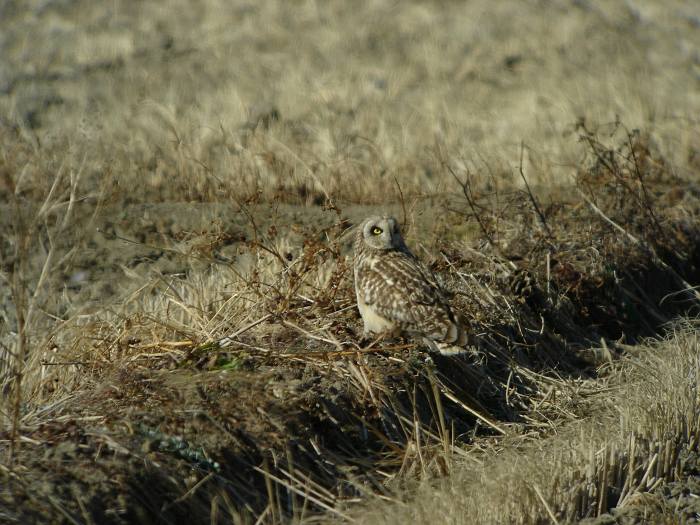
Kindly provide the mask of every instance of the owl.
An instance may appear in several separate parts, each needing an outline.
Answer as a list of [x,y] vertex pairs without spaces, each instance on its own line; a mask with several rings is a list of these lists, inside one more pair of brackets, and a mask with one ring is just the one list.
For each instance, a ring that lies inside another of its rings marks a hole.
[[445,355],[452,355],[465,352],[459,347],[467,343],[467,334],[452,311],[445,294],[432,273],[413,255],[404,242],[396,219],[388,216],[376,216],[364,220],[357,231],[354,243],[354,274],[357,303],[364,325],[364,336],[383,333],[402,334],[423,340],[432,351],[437,351]]

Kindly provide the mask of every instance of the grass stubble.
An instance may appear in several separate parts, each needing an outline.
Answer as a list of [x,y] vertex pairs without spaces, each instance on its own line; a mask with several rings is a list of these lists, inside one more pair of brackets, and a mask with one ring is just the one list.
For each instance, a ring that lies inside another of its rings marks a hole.
[[418,483],[410,495],[410,500],[368,505],[365,511],[356,515],[362,523],[440,522],[445,523],[568,523],[586,516],[607,515],[588,523],[682,523],[697,516],[694,489],[682,488],[670,494],[666,486],[697,473],[698,405],[697,397],[699,344],[696,324],[676,324],[663,340],[635,346],[632,352],[614,364],[608,365],[601,378],[595,381],[578,417],[557,425],[551,435],[540,439],[507,438],[487,445],[470,461],[461,461],[450,475],[440,480]]
[[[573,14],[554,4],[563,24],[509,3],[489,19],[480,2],[438,10],[419,3],[399,11],[381,2],[350,12],[339,5],[240,9],[239,30],[231,32],[215,3],[177,19],[145,5],[140,30],[118,4],[108,31],[86,23],[55,58],[46,46],[81,5],[38,7],[34,19],[12,2],[3,7],[16,37],[5,40],[11,81],[2,85],[0,191],[3,196],[0,335],[2,519],[9,521],[238,523],[328,520],[368,522],[566,522],[603,515],[617,506],[620,519],[654,516],[670,520],[693,515],[693,491],[667,489],[693,474],[698,435],[697,346],[694,323],[673,320],[697,312],[698,245],[697,138],[697,94],[687,86],[684,54],[671,53],[673,23],[649,6],[607,8],[583,2]],[[445,278],[458,309],[471,322],[476,340],[468,359],[429,359],[408,340],[360,345],[348,251],[350,227],[376,206],[389,207],[405,224],[410,244]],[[22,70],[20,31],[35,22],[33,69]],[[301,29],[299,63],[287,63],[277,55]],[[568,59],[556,64],[537,35],[544,31]],[[510,31],[523,17],[537,32]],[[605,54],[595,77],[585,61]],[[650,53],[639,32],[657,42],[657,54]],[[105,14],[93,7],[80,15],[89,19]],[[340,38],[348,26],[360,29],[352,39]],[[664,80],[643,73],[661,69]],[[646,340],[667,331],[661,343]],[[549,77],[536,66],[547,62]]]

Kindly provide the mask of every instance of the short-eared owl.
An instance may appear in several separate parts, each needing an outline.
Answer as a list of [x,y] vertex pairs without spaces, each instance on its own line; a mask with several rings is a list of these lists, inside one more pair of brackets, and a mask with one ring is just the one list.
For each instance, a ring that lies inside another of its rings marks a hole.
[[403,239],[396,218],[385,216],[367,218],[360,226],[354,242],[354,276],[358,307],[364,323],[364,335],[391,332],[421,338],[434,351],[449,355],[464,352],[459,346],[466,344],[467,336],[450,307],[445,294],[431,272],[408,249]]

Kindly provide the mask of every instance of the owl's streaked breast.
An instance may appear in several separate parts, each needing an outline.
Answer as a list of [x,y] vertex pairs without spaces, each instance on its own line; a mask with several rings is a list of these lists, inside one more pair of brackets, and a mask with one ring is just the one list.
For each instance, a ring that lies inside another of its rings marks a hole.
[[372,306],[367,305],[359,293],[357,293],[357,299],[358,309],[363,320],[365,333],[372,333],[377,334],[393,330],[396,328],[396,324],[388,319],[378,314]]

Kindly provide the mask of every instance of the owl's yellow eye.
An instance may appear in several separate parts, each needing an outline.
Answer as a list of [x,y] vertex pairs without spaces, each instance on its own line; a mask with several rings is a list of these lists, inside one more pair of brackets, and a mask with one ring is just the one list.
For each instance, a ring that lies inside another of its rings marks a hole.
[[384,232],[383,231],[381,228],[374,226],[376,227],[372,228],[371,233],[374,235],[379,235]]

